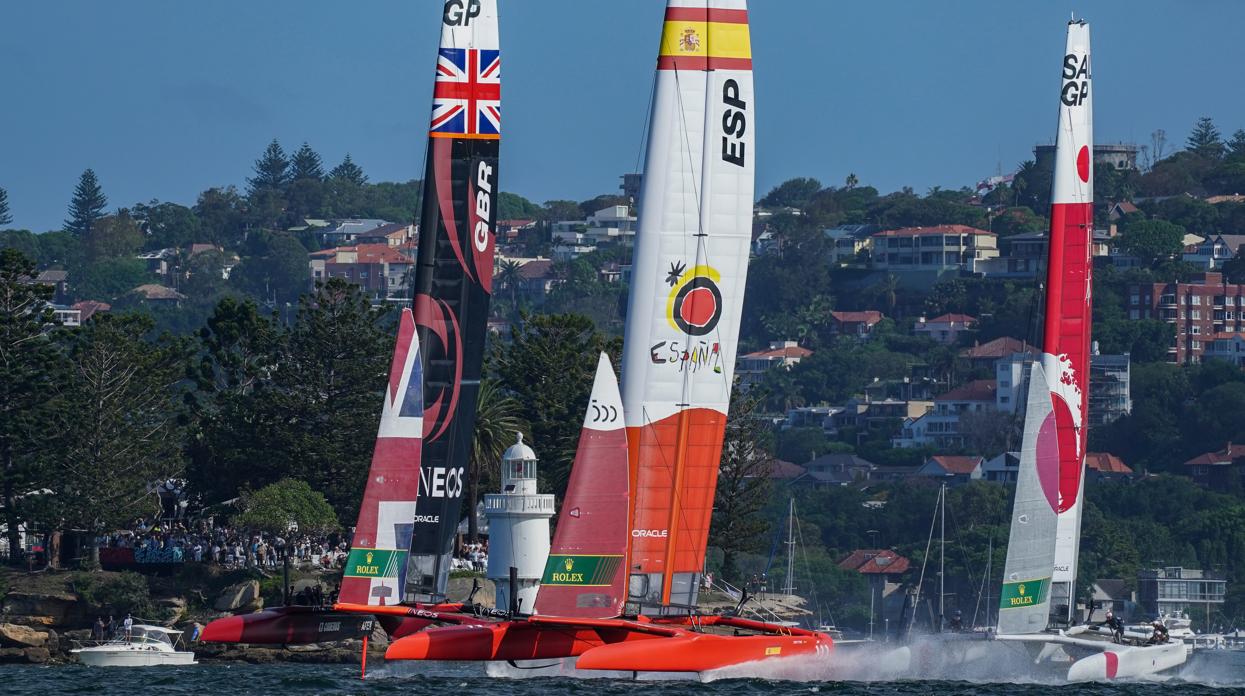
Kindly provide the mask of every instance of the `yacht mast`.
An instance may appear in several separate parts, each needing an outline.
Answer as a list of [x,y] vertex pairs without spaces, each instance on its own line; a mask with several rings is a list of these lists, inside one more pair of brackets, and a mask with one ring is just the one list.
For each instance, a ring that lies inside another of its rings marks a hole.
[[785,594],[790,595],[794,594],[794,585],[793,581],[795,553],[794,522],[794,499],[792,496],[789,500],[788,533],[788,540],[786,543],[788,547],[786,577],[784,590]]

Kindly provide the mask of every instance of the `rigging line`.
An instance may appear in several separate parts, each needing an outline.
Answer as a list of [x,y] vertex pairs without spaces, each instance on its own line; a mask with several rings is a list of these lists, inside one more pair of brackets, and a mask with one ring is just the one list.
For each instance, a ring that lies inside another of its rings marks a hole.
[[658,71],[654,71],[650,85],[650,93],[648,103],[643,120],[643,126],[638,143],[636,162],[633,168],[633,173],[640,173],[642,164],[642,158],[647,147],[650,133],[650,126],[652,118],[655,101]]
[[795,517],[796,535],[804,563],[804,569],[809,581],[809,591],[811,595],[811,601],[813,606],[819,606],[820,604],[811,569],[811,564],[808,558],[807,545],[804,543],[802,535],[802,527],[798,515]]
[[956,542],[960,549],[964,561],[966,573],[967,573],[970,586],[975,584],[972,568],[968,557],[967,550],[963,542],[963,533],[956,518],[954,509],[951,509],[951,516],[953,524],[953,528],[956,538]]
[[[916,613],[919,608],[921,593],[923,586],[926,568],[929,558],[929,553],[932,543],[932,539],[937,518],[937,504],[935,507],[935,514],[931,515],[931,521],[929,534],[917,586],[917,591],[913,603],[913,614],[907,629],[907,634],[910,638],[913,626],[916,622]],[[941,504],[942,492],[940,489],[938,500]]]

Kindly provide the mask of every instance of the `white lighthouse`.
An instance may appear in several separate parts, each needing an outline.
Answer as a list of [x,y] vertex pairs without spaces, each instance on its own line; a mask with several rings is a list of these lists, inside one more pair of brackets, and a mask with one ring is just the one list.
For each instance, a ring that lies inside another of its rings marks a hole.
[[501,465],[502,493],[485,495],[485,512],[489,526],[489,540],[487,577],[494,582],[496,607],[504,610],[510,606],[510,567],[517,568],[518,609],[530,614],[550,549],[550,518],[555,514],[555,499],[552,494],[537,494],[536,453],[523,442],[522,433],[517,433],[517,442],[505,451]]

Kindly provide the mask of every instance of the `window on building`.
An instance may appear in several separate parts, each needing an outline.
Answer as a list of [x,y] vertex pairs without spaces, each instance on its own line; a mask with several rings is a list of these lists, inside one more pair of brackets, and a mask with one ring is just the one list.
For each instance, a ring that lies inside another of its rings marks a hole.
[[1195,294],[1191,296],[1191,304],[1196,305],[1201,305],[1201,296]]
[[1191,329],[1191,334],[1194,335],[1200,335],[1200,326],[1196,325],[1194,325]]
[[1196,320],[1200,320],[1201,318],[1200,310],[1191,310],[1190,318]]
[[1130,304],[1136,305],[1140,303],[1140,296],[1136,294],[1132,294],[1130,297]]
[[1140,318],[1140,314],[1139,310],[1135,309],[1131,309],[1129,312],[1129,316],[1131,320],[1136,320]]

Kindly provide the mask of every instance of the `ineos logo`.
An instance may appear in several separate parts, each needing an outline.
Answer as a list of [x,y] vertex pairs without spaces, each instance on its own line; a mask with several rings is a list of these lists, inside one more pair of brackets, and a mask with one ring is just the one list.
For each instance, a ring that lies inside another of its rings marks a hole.
[[481,0],[447,0],[444,6],[443,22],[449,26],[469,26],[471,20],[479,16],[481,12]]
[[473,240],[476,250],[482,253],[486,251],[489,239],[489,224],[491,209],[493,188],[492,184],[493,168],[486,162],[482,161],[478,164],[476,184],[478,188],[475,197],[475,214],[477,219],[475,224]]
[[1090,94],[1090,81],[1093,77],[1090,73],[1090,59],[1088,55],[1082,57],[1075,54],[1067,54],[1064,60],[1062,77],[1065,81],[1061,93],[1061,102],[1068,106],[1080,106]]
[[420,470],[420,495],[438,498],[460,498],[463,488],[465,468],[425,467]]
[[746,160],[746,144],[742,141],[747,129],[747,104],[741,97],[739,84],[736,80],[728,79],[723,84],[723,102],[726,107],[722,117],[722,129],[724,134],[722,138],[722,160],[740,167],[744,167]]

